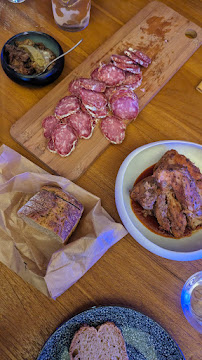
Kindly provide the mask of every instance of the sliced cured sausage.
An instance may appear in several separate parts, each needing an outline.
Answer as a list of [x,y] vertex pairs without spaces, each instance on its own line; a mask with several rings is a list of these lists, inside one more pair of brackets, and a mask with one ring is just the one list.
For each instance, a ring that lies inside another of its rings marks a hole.
[[101,124],[100,125],[101,131],[107,140],[108,140],[112,143],[117,144],[121,144],[125,137],[125,134],[126,126],[123,121],[120,120],[113,116],[107,116],[106,118],[101,120]]
[[151,63],[151,59],[145,54],[141,51],[133,49],[134,48],[130,48],[124,51],[125,56],[126,55],[135,62],[141,65],[142,66],[147,68],[150,63]]
[[127,65],[135,63],[133,61],[133,60],[124,55],[120,55],[114,54],[112,55],[111,56],[111,60],[114,62],[119,63],[123,63],[127,64]]
[[88,109],[92,111],[96,111],[105,107],[106,107],[107,103],[107,101],[104,95],[105,94],[95,92],[90,90],[88,90],[81,88],[79,92],[82,102],[86,109]]
[[88,113],[94,118],[96,119],[100,119],[106,117],[108,113],[108,111],[106,107],[103,107],[103,108],[95,110],[96,111],[93,111],[89,109],[87,109]]
[[71,115],[67,118],[67,123],[74,129],[80,139],[81,138],[87,139],[91,137],[93,130],[93,124],[91,120],[91,116],[85,112],[85,114],[83,111],[79,110],[79,111]]
[[141,71],[140,66],[136,64],[132,63],[134,64],[127,64],[123,62],[122,63],[120,62],[114,62],[116,61],[113,62],[116,67],[125,71],[130,72],[134,74],[139,74]]
[[51,139],[53,138],[50,138],[48,143],[47,147],[50,152],[56,153],[56,152],[53,140]]
[[137,101],[135,98],[123,96],[121,97],[120,95],[120,97],[113,99],[113,96],[110,101],[110,106],[112,111],[115,116],[119,118],[125,120],[123,119],[131,120],[136,118],[138,114],[139,109],[138,106]]
[[69,85],[69,90],[73,95],[78,96],[79,96],[79,90],[82,88],[89,90],[91,90],[97,92],[105,92],[106,88],[106,84],[97,80],[96,80],[89,78],[80,78],[73,80]]
[[66,96],[60,100],[56,106],[55,111],[55,116],[59,119],[61,119],[72,114],[76,112],[80,109],[80,102],[78,98],[74,96]]
[[140,86],[142,82],[142,75],[141,71],[140,74],[133,74],[129,72],[126,72],[126,77],[124,82],[124,86],[128,86],[132,89],[134,90]]
[[143,61],[149,64],[151,63],[151,58],[141,51],[132,49],[133,48],[129,48],[130,51],[134,51],[132,52],[136,54],[136,56],[137,56]]
[[115,91],[116,91],[117,87],[107,87],[106,91],[105,92],[105,96],[107,99],[109,101]]
[[99,118],[103,118],[107,116],[108,112],[108,108],[106,106],[100,109],[95,110],[91,110],[88,108],[86,108],[82,103],[81,106],[81,110],[85,113],[87,113],[91,118],[91,120],[94,124]]
[[112,100],[113,98],[113,100],[117,99],[121,97],[129,97],[134,99],[135,97],[138,101],[138,99],[136,95],[133,90],[128,87],[124,86],[122,86],[115,88],[115,90],[113,92],[110,100]]
[[[97,122],[98,118],[94,118],[96,117],[94,116],[93,117],[91,113],[88,108],[87,110],[83,104],[81,104],[81,109],[84,113],[88,114],[91,118],[91,121],[93,128],[95,127]],[[94,115],[94,113],[92,114]]]
[[108,86],[117,86],[123,83],[125,79],[125,72],[121,69],[112,64],[104,64],[102,65],[101,65],[97,72],[97,78],[98,80],[103,82]]
[[[122,96],[131,97],[136,99],[138,104],[138,99],[136,95],[133,90],[134,88],[134,86],[132,84],[131,86],[126,84],[127,85],[116,87],[110,87],[106,89],[105,93],[106,99],[107,97],[109,108],[110,106],[110,100],[113,98],[111,97],[116,98]],[[130,74],[134,76],[136,75],[132,74]]]
[[52,135],[52,139],[54,144],[55,151],[62,156],[68,156],[74,150],[78,140],[77,136],[73,128],[67,124],[63,124],[59,123],[53,131]]
[[[89,112],[81,102],[81,109],[84,113],[89,114]],[[92,119],[91,118],[91,120],[92,120]]]
[[76,79],[72,80],[69,84],[69,92],[73,95],[77,96],[79,95],[79,91],[81,87],[80,84],[80,79]]
[[98,80],[96,80],[89,78],[89,79],[87,78],[83,78],[85,79],[81,79],[80,83],[83,88],[97,92],[105,92],[106,88],[106,84],[105,83]]
[[[134,107],[136,104],[137,111],[139,108],[139,101],[137,96],[134,92],[133,90],[128,87],[122,86],[119,87],[118,86],[112,95],[108,103],[109,107],[113,113],[115,112],[118,117],[120,117],[116,111],[118,111],[120,104],[125,103],[125,107],[126,106],[133,104]],[[131,108],[130,108],[123,110],[123,114],[128,113],[130,112]],[[127,102],[122,99],[125,98],[129,98],[133,100],[132,102],[127,101]],[[122,119],[129,119],[133,118],[132,115],[127,118],[124,118],[124,114],[121,118]],[[122,100],[120,101],[116,101],[120,99]]]
[[79,91],[81,87],[80,85],[80,81],[81,79],[79,78],[77,79],[75,79],[70,82],[69,86],[69,90],[72,95],[79,96]]
[[51,138],[51,133],[52,135],[53,130],[59,122],[59,121],[54,115],[50,115],[43,119],[42,124],[42,126],[44,130],[44,134],[45,138]]
[[91,74],[91,78],[95,80],[98,80],[98,69],[100,68],[97,68],[93,70]]

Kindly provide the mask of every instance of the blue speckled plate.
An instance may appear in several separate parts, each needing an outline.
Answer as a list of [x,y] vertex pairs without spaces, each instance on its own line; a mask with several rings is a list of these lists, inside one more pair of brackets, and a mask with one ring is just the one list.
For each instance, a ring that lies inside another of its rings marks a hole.
[[71,341],[75,333],[84,323],[95,327],[107,321],[113,321],[121,330],[125,340],[128,354],[130,360],[185,360],[184,356],[176,343],[164,329],[157,323],[150,318],[132,309],[115,306],[105,306],[101,307],[94,307],[75,316],[60,326],[47,341],[39,355],[37,360],[68,360],[69,358],[68,352]]

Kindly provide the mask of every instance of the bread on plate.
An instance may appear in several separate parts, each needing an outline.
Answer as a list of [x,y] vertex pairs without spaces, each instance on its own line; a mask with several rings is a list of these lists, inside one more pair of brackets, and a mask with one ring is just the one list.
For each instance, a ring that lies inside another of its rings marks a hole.
[[18,215],[28,224],[42,232],[43,232],[55,239],[61,243],[66,243],[75,229],[79,222],[81,218],[84,208],[83,206],[74,196],[58,187],[53,186],[45,185],[24,205],[18,210]]
[[70,357],[70,360],[113,360],[117,359],[122,360],[128,360],[125,342],[120,329],[112,322],[106,322],[97,328],[87,325],[83,325],[75,334],[70,345],[69,353]]

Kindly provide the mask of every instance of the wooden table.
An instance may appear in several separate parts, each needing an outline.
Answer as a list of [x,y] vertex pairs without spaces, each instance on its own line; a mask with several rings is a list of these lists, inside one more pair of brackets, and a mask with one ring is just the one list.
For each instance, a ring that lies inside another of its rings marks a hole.
[[[189,276],[201,269],[202,261],[178,262],[161,258],[149,252],[139,245],[131,236],[127,236],[115,245],[74,285],[55,301],[48,298],[24,281],[4,265],[0,263],[0,359],[7,360],[35,359],[44,343],[61,323],[83,310],[95,305],[119,305],[128,306],[149,316],[161,324],[178,343],[187,360],[198,360],[200,356],[200,335],[189,324],[184,317],[180,303],[180,296],[183,285]],[[198,49],[167,84],[140,113],[138,124],[131,125],[124,143],[120,147],[111,146],[100,156],[76,183],[101,198],[103,206],[116,221],[120,221],[115,205],[114,194],[114,186],[117,173],[122,162],[131,151],[140,146],[153,141],[172,139],[201,143],[201,95],[195,88],[201,80],[202,69],[201,64],[202,49]],[[106,40],[149,2],[145,0],[116,0],[112,1],[102,0],[94,0],[92,4],[90,25],[82,32],[83,41],[78,50],[72,53],[60,78],[50,85],[40,88],[26,88],[11,81],[0,67],[0,144],[5,144],[47,170],[38,160],[24,149],[11,138],[9,130],[14,123]],[[14,34],[28,30],[36,30],[46,32],[55,37],[60,43],[65,51],[81,38],[81,33],[70,33],[60,30],[54,23],[50,1],[28,0],[18,6],[5,0],[0,1],[0,33],[1,47]],[[201,14],[201,2],[197,0],[191,1],[181,1],[165,0],[163,2],[200,26]]]

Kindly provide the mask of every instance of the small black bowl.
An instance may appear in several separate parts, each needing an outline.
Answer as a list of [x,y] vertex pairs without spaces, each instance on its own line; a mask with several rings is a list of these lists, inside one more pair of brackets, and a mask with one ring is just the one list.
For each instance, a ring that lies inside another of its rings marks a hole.
[[56,56],[57,57],[63,53],[63,50],[58,42],[54,38],[47,34],[40,32],[33,31],[30,31],[17,34],[8,40],[4,45],[1,52],[1,64],[4,71],[9,78],[19,84],[36,85],[46,85],[51,83],[59,77],[64,67],[64,57],[57,60],[52,68],[44,73],[40,75],[34,74],[36,75],[24,75],[17,72],[8,65],[8,59],[6,54],[5,49],[6,44],[14,45],[15,40],[22,41],[26,39],[30,39],[37,43],[43,43],[47,49],[48,48],[53,51]]

